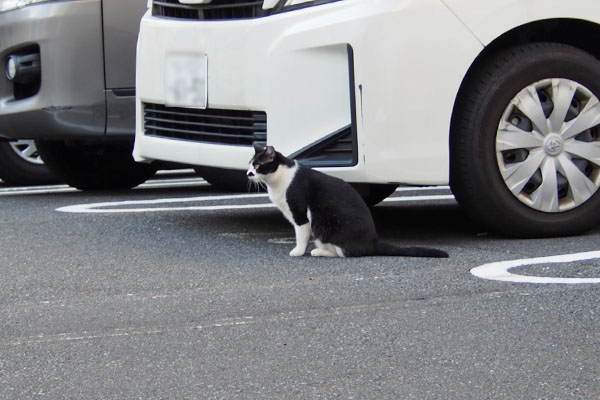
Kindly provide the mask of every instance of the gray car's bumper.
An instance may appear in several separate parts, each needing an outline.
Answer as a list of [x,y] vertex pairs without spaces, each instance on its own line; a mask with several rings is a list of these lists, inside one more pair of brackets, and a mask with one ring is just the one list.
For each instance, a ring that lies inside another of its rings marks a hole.
[[[100,0],[74,0],[43,3],[0,14],[0,137],[12,139],[39,139],[50,138],[54,139],[87,136],[99,136],[104,134],[106,125],[106,98],[105,94]],[[4,77],[6,61],[8,56],[27,47],[40,49],[41,79],[38,92],[23,98],[15,99],[14,85]]]

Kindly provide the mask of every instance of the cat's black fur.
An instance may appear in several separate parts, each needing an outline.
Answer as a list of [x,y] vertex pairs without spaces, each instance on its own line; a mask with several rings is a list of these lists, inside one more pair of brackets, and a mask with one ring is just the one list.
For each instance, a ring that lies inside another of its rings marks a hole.
[[[294,226],[296,231],[297,247],[289,254],[298,256],[304,254],[311,230],[316,240],[317,248],[310,254],[315,255],[343,256],[347,257],[372,256],[448,257],[447,253],[441,250],[418,247],[398,247],[379,240],[370,211],[360,195],[346,182],[301,165],[297,162],[287,158],[270,146],[265,149],[255,145],[255,155],[251,161],[248,176],[250,180],[266,184],[271,200],[275,203]],[[305,229],[309,229],[307,238]]]

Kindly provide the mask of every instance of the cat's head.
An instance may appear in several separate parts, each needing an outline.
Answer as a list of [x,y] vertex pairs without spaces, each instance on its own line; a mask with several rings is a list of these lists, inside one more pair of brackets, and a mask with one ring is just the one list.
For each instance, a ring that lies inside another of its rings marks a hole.
[[280,160],[276,151],[273,146],[268,146],[264,148],[256,144],[254,146],[255,154],[251,160],[247,173],[248,179],[254,182],[262,182],[267,183],[269,176],[275,173],[280,165]]

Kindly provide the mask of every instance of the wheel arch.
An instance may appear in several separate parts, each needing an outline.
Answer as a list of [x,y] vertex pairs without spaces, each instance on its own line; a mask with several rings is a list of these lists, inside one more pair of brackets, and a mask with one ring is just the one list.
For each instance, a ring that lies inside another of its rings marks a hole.
[[457,93],[454,104],[450,123],[449,138],[450,183],[452,184],[453,164],[453,143],[456,138],[454,133],[457,119],[460,115],[465,93],[469,89],[477,75],[498,52],[511,47],[523,44],[539,42],[551,42],[565,44],[584,50],[600,60],[600,41],[593,39],[600,36],[600,25],[586,20],[569,18],[557,18],[555,19],[546,19],[528,23],[511,29],[490,42],[479,54],[474,60],[468,69]]

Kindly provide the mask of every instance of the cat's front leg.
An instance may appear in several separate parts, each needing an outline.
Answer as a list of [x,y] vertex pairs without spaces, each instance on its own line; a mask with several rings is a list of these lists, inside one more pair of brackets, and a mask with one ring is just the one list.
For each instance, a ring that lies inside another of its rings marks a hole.
[[311,231],[310,223],[306,223],[302,225],[294,225],[296,240],[296,247],[288,254],[295,257],[304,255],[306,251],[309,242]]

